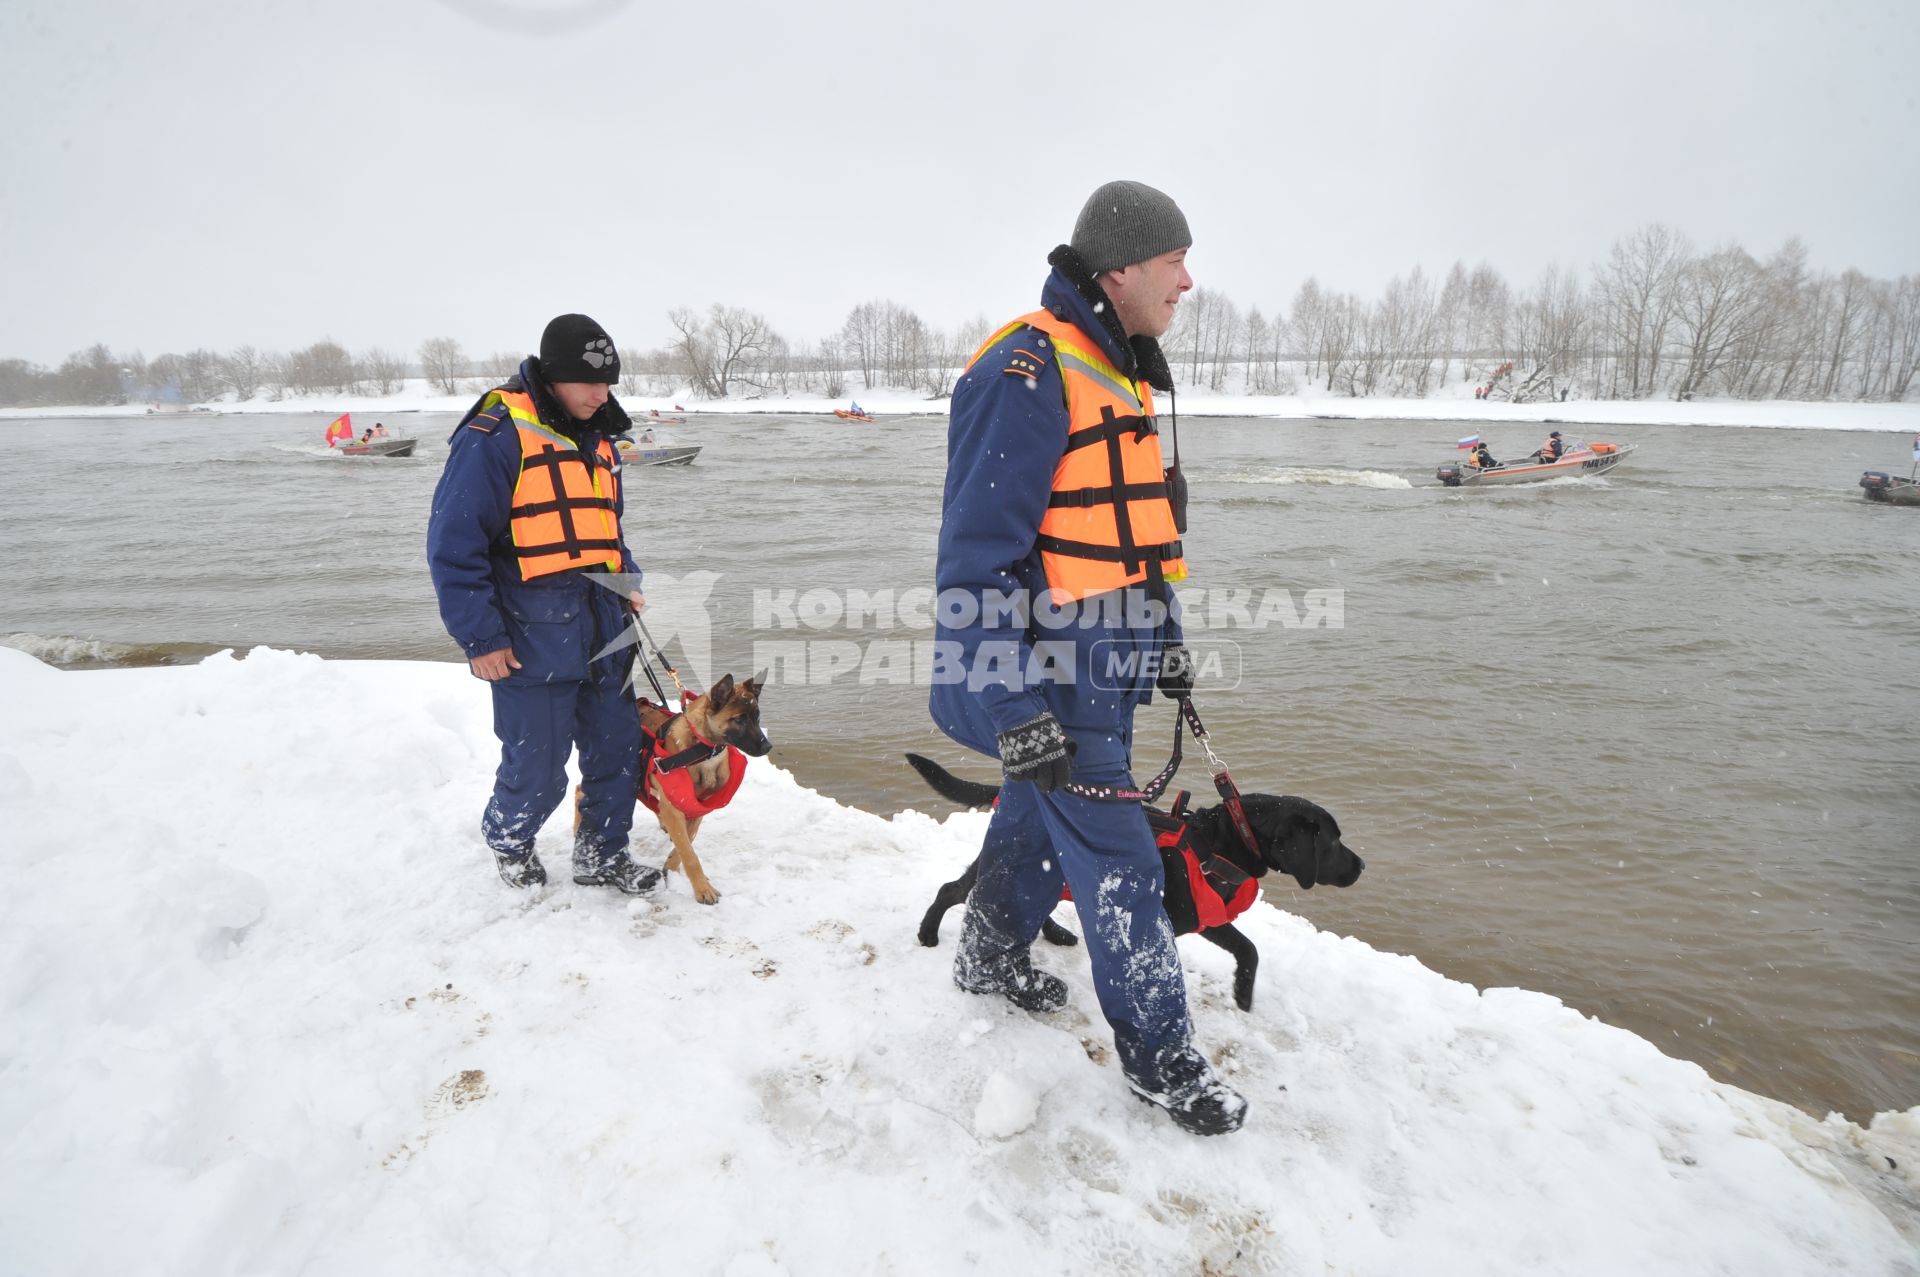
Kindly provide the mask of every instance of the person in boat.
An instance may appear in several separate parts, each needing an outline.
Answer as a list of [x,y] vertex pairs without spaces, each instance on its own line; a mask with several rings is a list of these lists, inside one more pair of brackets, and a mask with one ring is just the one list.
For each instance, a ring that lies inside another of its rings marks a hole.
[[[546,871],[534,851],[535,835],[568,794],[567,764],[577,745],[582,792],[572,852],[573,881],[639,895],[659,885],[660,870],[634,862],[628,852],[642,741],[629,681],[634,649],[608,650],[644,605],[636,563],[625,542],[623,493],[614,441],[632,426],[610,391],[619,378],[619,357],[604,328],[584,314],[555,317],[516,375],[478,399],[454,430],[428,521],[427,552],[441,617],[477,677],[489,683],[501,759],[480,826],[503,880],[517,888],[544,884]],[[595,579],[627,573],[618,583]]]
[[[1184,214],[1166,193],[1124,180],[1099,187],[1080,212],[1070,242],[1051,252],[1041,308],[1006,325],[977,352],[954,389],[936,566],[937,642],[955,658],[946,677],[935,677],[928,706],[937,726],[958,743],[1001,760],[1004,776],[952,970],[958,987],[1040,1013],[1066,1002],[1065,982],[1032,966],[1030,948],[1068,883],[1082,918],[1096,991],[1129,1086],[1191,1133],[1218,1134],[1239,1128],[1247,1106],[1194,1047],[1184,974],[1162,900],[1164,871],[1139,801],[1111,801],[1113,791],[1130,789],[1133,713],[1156,693],[1184,697],[1193,686],[1170,586],[1184,577],[1179,484],[1168,480],[1149,386],[1170,390],[1171,375],[1159,343],[1192,281],[1184,262],[1192,239]],[[1123,667],[1107,660],[1115,651],[1132,655]],[[1124,473],[1129,499],[1113,501]]]
[[361,444],[365,444],[371,441],[373,437],[373,429],[370,427],[364,430],[362,435],[358,441]]
[[1468,462],[1482,469],[1489,469],[1498,468],[1500,464],[1493,458],[1487,445],[1484,441],[1478,441],[1469,452]]
[[383,439],[388,437],[388,433],[382,423],[376,422],[372,432],[372,437],[376,439]]
[[638,442],[643,445],[651,445],[655,443],[655,437],[653,432],[650,428],[642,431],[638,438]]
[[1563,454],[1562,433],[1556,430],[1551,432],[1548,438],[1537,452],[1533,455],[1534,459],[1544,463],[1550,463],[1558,461]]

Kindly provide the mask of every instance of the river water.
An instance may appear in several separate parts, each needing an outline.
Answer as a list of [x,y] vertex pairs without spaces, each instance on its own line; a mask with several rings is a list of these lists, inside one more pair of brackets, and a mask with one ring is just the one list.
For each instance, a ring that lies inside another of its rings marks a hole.
[[[1639,447],[1611,476],[1504,490],[1444,490],[1431,473],[1473,423],[1187,419],[1180,444],[1192,485],[1190,637],[1214,662],[1196,700],[1242,788],[1303,794],[1333,809],[1369,870],[1350,891],[1270,889],[1283,908],[1478,985],[1541,989],[1750,1090],[1857,1118],[1920,1101],[1920,511],[1868,504],[1854,485],[1862,468],[1903,468],[1904,435],[1701,427],[1585,428]],[[0,507],[0,636],[74,667],[189,660],[222,647],[284,646],[342,658],[456,659],[438,621],[423,561],[424,523],[453,417],[415,413],[386,419],[422,441],[412,460],[346,460],[318,447],[324,416],[0,421],[7,499]],[[881,812],[943,809],[899,759],[915,749],[982,780],[995,769],[934,733],[900,651],[927,637],[907,591],[930,586],[944,454],[943,417],[849,423],[811,418],[700,416],[671,440],[704,447],[693,467],[629,471],[629,539],[663,599],[706,591],[714,673],[775,664],[764,712],[780,764],[823,793]],[[1173,732],[1170,706],[1140,716],[1141,772],[1157,770]],[[1482,424],[1497,456],[1532,450],[1541,428]],[[863,616],[834,615],[851,589],[869,592]],[[1284,997],[1286,972],[1267,966],[1265,997]],[[1205,770],[1192,760],[1182,780],[1204,789]]]

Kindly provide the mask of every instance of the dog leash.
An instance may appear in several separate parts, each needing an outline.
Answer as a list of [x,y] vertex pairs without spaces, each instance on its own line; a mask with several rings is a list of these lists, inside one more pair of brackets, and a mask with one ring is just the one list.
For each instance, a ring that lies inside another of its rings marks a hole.
[[1181,697],[1180,703],[1183,716],[1206,755],[1215,788],[1220,795],[1243,845],[1257,858],[1261,854],[1258,840],[1246,815],[1240,792],[1232,778],[1227,764],[1212,748],[1209,734],[1200,719],[1190,697]]
[[1163,769],[1144,786],[1137,788],[1092,785],[1070,781],[1058,788],[1080,797],[1100,801],[1128,801],[1152,805],[1161,797],[1183,760],[1183,722],[1205,753],[1214,786],[1222,799],[1241,842],[1257,858],[1260,854],[1259,844],[1246,815],[1240,791],[1231,776],[1228,765],[1212,747],[1209,734],[1194,706],[1190,695],[1179,699],[1181,714],[1174,726],[1175,736],[1171,758]]
[[648,659],[648,651],[671,678],[684,703],[686,692],[674,666],[670,663],[647,629],[639,614],[633,611],[630,615],[638,636],[640,665],[663,708],[667,704],[668,698]]

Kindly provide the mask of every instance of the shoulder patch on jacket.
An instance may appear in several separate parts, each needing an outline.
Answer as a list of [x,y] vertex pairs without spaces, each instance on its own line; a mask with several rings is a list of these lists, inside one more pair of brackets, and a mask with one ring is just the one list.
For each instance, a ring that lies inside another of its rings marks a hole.
[[474,416],[467,423],[468,428],[491,434],[506,418],[509,411],[505,404],[497,404],[491,408]]
[[1030,381],[1037,380],[1048,360],[1025,346],[1015,347],[1008,353],[1003,372],[1024,377]]

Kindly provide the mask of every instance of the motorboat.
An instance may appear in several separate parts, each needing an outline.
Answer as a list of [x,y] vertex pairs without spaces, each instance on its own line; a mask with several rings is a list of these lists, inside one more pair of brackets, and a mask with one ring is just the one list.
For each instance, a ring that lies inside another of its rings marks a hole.
[[1865,471],[1859,480],[1859,484],[1868,500],[1895,504],[1920,505],[1920,482],[1911,476],[1905,478],[1878,471]]
[[1541,461],[1537,453],[1530,457],[1485,468],[1466,462],[1444,464],[1437,469],[1436,476],[1442,484],[1451,487],[1523,484],[1570,476],[1581,477],[1605,473],[1621,463],[1634,449],[1636,445],[1572,441],[1558,461]]
[[668,446],[649,443],[637,443],[628,439],[620,439],[617,446],[618,457],[623,466],[669,466],[690,464],[701,450],[701,446]]
[[840,409],[834,409],[834,415],[840,419],[871,423],[875,421],[874,417],[864,411]]
[[335,451],[346,456],[387,457],[410,457],[417,441],[412,437],[377,437],[363,442],[355,442],[339,446]]

